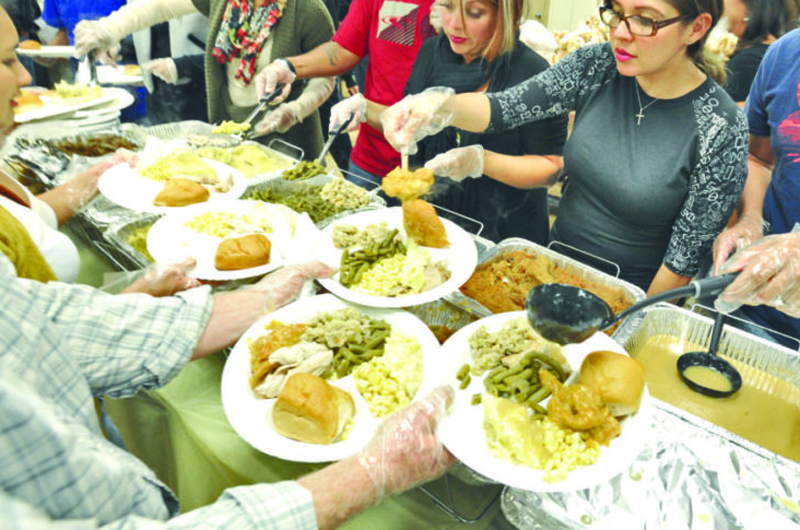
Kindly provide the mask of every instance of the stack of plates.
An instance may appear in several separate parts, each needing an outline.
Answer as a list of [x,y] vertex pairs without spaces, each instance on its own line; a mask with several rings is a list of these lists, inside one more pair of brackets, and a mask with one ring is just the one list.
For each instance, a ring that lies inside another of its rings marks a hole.
[[108,109],[86,110],[76,112],[65,121],[81,132],[88,132],[107,129],[120,124],[120,109]]

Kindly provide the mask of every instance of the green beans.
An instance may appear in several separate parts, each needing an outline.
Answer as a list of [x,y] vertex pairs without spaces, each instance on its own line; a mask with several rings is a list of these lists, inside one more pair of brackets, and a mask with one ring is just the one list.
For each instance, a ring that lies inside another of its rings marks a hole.
[[278,193],[274,188],[256,189],[247,192],[243,198],[259,200],[266,202],[284,205],[299,213],[307,213],[315,224],[345,210],[345,208],[336,205],[324,199],[321,195],[323,187],[307,184],[298,184],[297,190],[290,193]]
[[497,397],[507,398],[527,406],[537,414],[547,413],[538,403],[550,394],[550,389],[542,385],[539,379],[539,369],[545,369],[554,373],[560,381],[564,381],[567,375],[561,365],[555,360],[542,352],[529,352],[514,367],[498,366],[488,373],[484,379],[484,386],[487,392]]
[[348,248],[343,250],[340,261],[339,281],[343,286],[348,287],[357,284],[363,275],[369,268],[373,264],[380,259],[392,257],[396,254],[401,253],[405,254],[406,248],[404,244],[396,237],[399,232],[397,228],[388,233],[386,237],[364,248],[350,252]]
[[369,326],[369,332],[366,337],[358,341],[353,337],[349,337],[339,348],[334,348],[334,372],[339,379],[350,374],[355,367],[374,358],[383,356],[385,343],[391,332],[391,326],[383,320],[371,320]]
[[326,169],[322,164],[315,160],[313,161],[302,161],[295,165],[294,167],[283,172],[282,177],[285,180],[302,180],[326,173]]

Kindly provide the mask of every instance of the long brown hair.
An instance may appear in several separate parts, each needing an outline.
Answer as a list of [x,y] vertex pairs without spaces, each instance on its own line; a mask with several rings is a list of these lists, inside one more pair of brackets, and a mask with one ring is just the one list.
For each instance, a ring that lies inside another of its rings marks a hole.
[[723,0],[668,0],[681,14],[686,15],[690,23],[701,14],[708,13],[711,17],[711,23],[705,35],[696,42],[688,46],[687,53],[695,65],[720,84],[724,84],[726,78],[724,64],[720,58],[706,49],[705,45],[712,28],[717,24],[723,12]]
[[[525,7],[525,0],[479,0],[497,9],[497,25],[494,33],[481,54],[483,59],[490,62],[499,56],[512,52],[517,44],[517,35]],[[458,2],[458,9],[462,24],[466,25],[466,5],[469,0],[453,0]]]

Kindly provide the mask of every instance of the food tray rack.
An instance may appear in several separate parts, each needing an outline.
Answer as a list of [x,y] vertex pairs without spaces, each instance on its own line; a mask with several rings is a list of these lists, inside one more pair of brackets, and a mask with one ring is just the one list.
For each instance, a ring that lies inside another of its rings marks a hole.
[[[632,303],[642,300],[647,296],[643,290],[632,284],[593,268],[581,262],[563,255],[551,249],[521,238],[508,238],[482,250],[479,246],[478,266],[500,258],[509,252],[522,251],[544,256],[561,268],[567,269],[578,276],[598,285],[604,285],[621,289],[626,299]],[[491,311],[477,301],[457,291],[447,297],[450,302],[481,317],[492,315]],[[626,320],[636,320],[636,314]]]
[[[608,482],[589,489],[568,493],[537,493],[508,488],[503,493],[502,506],[506,519],[522,530],[634,528],[683,528],[687,529],[770,528],[792,529],[800,527],[800,464],[753,443],[725,429],[656,398],[651,398],[647,438],[641,451],[628,469]],[[713,319],[663,302],[644,309],[638,321],[627,320],[615,331],[613,338],[629,350],[649,337],[658,334],[674,335],[700,345],[709,345]],[[797,352],[726,325],[718,352],[800,388],[800,357]]]

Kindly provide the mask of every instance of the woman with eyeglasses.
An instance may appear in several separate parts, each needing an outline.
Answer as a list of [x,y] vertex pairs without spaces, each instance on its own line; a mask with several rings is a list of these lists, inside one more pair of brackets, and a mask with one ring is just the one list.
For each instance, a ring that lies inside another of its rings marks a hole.
[[721,64],[713,62],[703,51],[707,36],[722,14],[722,0],[617,0],[600,7],[601,18],[610,28],[610,42],[580,48],[546,71],[502,93],[449,95],[444,89],[409,97],[384,112],[384,135],[399,151],[413,150],[414,142],[448,124],[472,132],[496,132],[572,111],[576,113],[574,128],[563,153],[568,178],[550,238],[619,265],[621,278],[646,290],[650,295],[689,283],[719,232],[725,227],[743,188],[746,175],[747,131],[743,113],[715,80],[725,75]]
[[770,44],[783,34],[797,26],[797,10],[793,0],[724,0],[724,14],[728,23],[728,30],[738,38],[736,49],[726,65],[727,77],[724,87],[736,102],[743,106],[759,66]]

